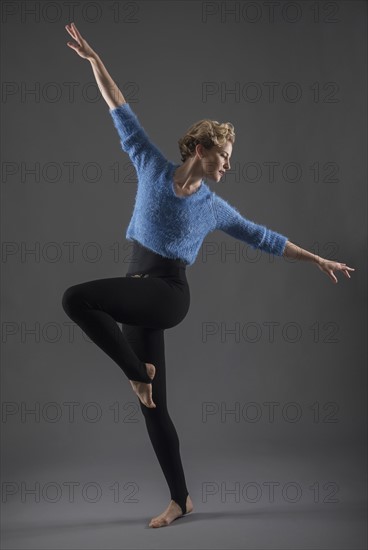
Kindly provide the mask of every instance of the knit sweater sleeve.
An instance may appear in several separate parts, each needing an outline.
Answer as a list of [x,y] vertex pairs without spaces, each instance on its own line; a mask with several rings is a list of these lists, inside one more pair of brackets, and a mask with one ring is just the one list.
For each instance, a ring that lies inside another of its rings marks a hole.
[[213,193],[212,197],[212,201],[216,223],[216,229],[221,230],[235,238],[246,242],[256,249],[260,249],[267,252],[275,255],[282,256],[287,242],[288,238],[282,234],[271,230],[264,225],[260,225],[242,216],[237,209],[232,206],[219,196]]
[[121,105],[113,109],[108,109],[114,124],[120,138],[121,147],[129,156],[137,172],[144,170],[152,173],[156,167],[159,173],[167,162],[166,158],[162,153],[151,141],[145,130],[140,123],[138,118],[127,101]]

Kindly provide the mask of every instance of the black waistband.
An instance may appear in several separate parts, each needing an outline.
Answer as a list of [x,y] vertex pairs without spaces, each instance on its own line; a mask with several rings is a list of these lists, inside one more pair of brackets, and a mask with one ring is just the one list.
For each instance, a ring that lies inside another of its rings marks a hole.
[[133,245],[132,258],[129,264],[127,272],[127,276],[146,274],[178,275],[185,274],[185,270],[187,265],[183,260],[167,258],[147,248],[137,241],[133,240]]

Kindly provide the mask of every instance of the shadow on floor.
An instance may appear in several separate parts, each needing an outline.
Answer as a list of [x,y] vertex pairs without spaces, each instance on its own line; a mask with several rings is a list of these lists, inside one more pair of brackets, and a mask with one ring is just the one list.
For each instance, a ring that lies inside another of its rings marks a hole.
[[[322,503],[306,506],[298,506],[298,502],[287,507],[276,506],[273,509],[272,505],[263,508],[221,511],[215,512],[203,512],[195,510],[188,515],[182,516],[170,524],[169,528],[179,524],[226,519],[238,519],[243,521],[249,518],[269,519],[276,518],[282,518],[286,520],[290,518],[301,518],[317,520],[338,519],[361,521],[366,517],[366,503],[350,502],[352,503]],[[3,528],[3,539],[21,538],[38,535],[43,535],[56,530],[61,531],[87,529],[98,529],[110,526],[141,526],[151,530],[148,524],[152,517],[139,517],[135,518],[121,518],[85,521],[48,522],[28,524],[22,523],[12,525],[8,528]]]

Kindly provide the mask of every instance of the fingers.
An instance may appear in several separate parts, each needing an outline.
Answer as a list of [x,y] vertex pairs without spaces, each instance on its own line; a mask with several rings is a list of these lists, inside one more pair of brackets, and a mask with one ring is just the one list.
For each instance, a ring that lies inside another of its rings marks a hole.
[[79,32],[74,23],[73,21],[72,26],[72,27],[74,31],[76,34],[76,35],[79,39],[80,40],[82,41],[83,40],[82,37]]
[[73,23],[70,25],[66,25],[65,27],[68,32],[72,37],[75,41],[81,45],[81,41],[83,40],[80,34]]
[[342,271],[346,278],[352,279],[351,278],[350,274],[348,270],[353,271],[355,271],[355,268],[352,268],[346,265],[346,263],[341,263],[340,266],[341,271]]
[[67,42],[67,44],[75,49],[77,48],[75,47],[80,48],[81,46],[81,45],[78,40],[77,37],[70,33],[72,37],[77,43],[77,45],[72,42]]
[[344,269],[348,269],[354,271],[355,271],[355,268],[352,268],[346,265],[348,264],[344,263],[341,263],[341,267],[342,265]]
[[77,45],[72,43],[73,42],[67,42],[67,45],[74,50],[78,52],[78,51],[80,48],[81,47]]
[[[326,269],[326,272],[329,277],[332,281],[332,282],[336,283],[338,282],[336,276],[334,274],[334,268],[330,268],[332,269]],[[335,265],[335,269],[337,268]]]
[[340,262],[327,262],[322,268],[322,269],[329,277],[335,284],[339,282],[334,274],[335,269],[336,270],[341,270],[345,277],[351,279],[351,277],[349,271],[355,271],[355,268],[352,268],[346,265],[346,263]]
[[74,31],[73,28],[68,25],[65,26],[65,27],[68,33],[75,39],[76,36]]

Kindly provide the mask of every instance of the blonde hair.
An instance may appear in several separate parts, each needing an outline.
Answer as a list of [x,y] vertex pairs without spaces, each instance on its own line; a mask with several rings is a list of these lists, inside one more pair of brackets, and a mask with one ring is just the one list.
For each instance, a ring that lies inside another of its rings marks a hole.
[[230,122],[220,123],[216,120],[202,119],[193,124],[186,132],[184,136],[178,140],[181,157],[182,162],[183,162],[194,153],[196,145],[200,143],[207,149],[209,149],[216,145],[217,146],[224,146],[229,139],[234,145],[235,139],[234,125]]

